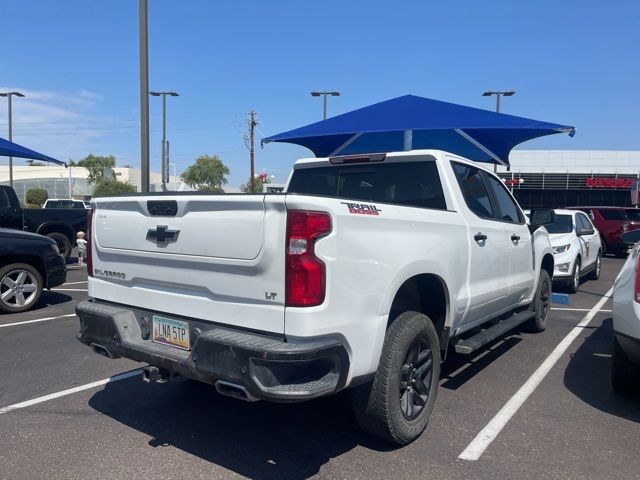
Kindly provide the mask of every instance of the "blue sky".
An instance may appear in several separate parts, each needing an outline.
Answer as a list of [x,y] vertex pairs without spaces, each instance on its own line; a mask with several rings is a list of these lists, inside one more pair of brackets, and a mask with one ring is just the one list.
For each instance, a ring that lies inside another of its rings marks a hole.
[[[322,2],[274,1],[149,0],[149,61],[151,89],[178,91],[181,97],[168,99],[168,134],[171,144],[171,160],[181,172],[200,154],[218,154],[231,170],[229,184],[236,187],[248,179],[248,152],[241,136],[249,109],[259,112],[258,138],[294,128],[322,119],[322,100],[309,95],[310,90],[339,90],[343,96],[329,99],[330,116],[408,93],[493,110],[495,99],[480,96],[485,89],[516,89],[516,95],[503,101],[502,112],[578,127],[575,138],[559,135],[525,143],[519,148],[640,150],[640,27],[640,3],[636,0],[608,2],[580,0],[521,2],[503,0],[438,2],[428,0],[398,2],[327,0]],[[91,1],[81,0],[1,0],[3,49],[0,64],[0,91],[8,88],[23,91],[29,97],[14,100],[14,141],[62,159],[79,159],[89,153],[117,155],[119,165],[139,165],[139,107],[138,2],[134,0]],[[265,170],[282,182],[296,158],[310,155],[307,149],[290,145],[269,144],[256,152],[257,171]],[[151,158],[153,170],[159,170],[161,100],[151,97]],[[0,99],[0,135],[6,136],[6,99]]]

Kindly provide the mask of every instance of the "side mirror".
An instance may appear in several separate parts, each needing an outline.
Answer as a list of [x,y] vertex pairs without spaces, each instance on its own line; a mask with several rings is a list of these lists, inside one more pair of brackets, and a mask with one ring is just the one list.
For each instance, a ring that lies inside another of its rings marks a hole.
[[622,235],[622,239],[623,243],[632,245],[640,241],[640,230],[634,230],[625,233]]
[[532,209],[530,213],[530,225],[533,227],[548,225],[554,223],[556,219],[556,214],[554,210],[550,209]]
[[594,234],[594,230],[589,228],[582,228],[577,231],[578,236],[588,235],[592,235]]

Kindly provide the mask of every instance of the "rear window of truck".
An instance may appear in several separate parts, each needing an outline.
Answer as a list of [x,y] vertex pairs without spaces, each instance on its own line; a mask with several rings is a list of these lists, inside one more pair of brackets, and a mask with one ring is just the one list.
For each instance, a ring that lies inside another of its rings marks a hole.
[[409,162],[385,164],[317,167],[295,169],[287,193],[292,193],[387,203],[417,207],[446,210],[446,203],[438,171],[435,162]]

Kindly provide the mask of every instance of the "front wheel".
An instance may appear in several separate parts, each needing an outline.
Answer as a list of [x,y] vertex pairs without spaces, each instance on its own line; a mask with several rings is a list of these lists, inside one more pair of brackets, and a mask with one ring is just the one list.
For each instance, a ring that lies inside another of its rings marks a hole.
[[420,312],[405,312],[396,318],[386,332],[381,358],[374,380],[367,384],[356,388],[353,393],[355,417],[360,427],[365,431],[382,439],[401,445],[407,444],[419,437],[426,427],[435,402],[440,373],[440,349],[437,332],[431,320]]
[[31,265],[19,263],[15,263],[6,266],[0,269],[0,310],[9,313],[17,313],[27,310],[36,304],[42,292],[43,286],[42,278],[39,272]]

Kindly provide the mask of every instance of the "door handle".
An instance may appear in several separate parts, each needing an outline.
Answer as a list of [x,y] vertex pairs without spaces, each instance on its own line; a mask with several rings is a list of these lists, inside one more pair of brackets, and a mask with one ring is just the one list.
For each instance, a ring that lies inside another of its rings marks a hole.
[[519,236],[515,234],[514,233],[511,237],[511,240],[514,242],[516,242],[520,240],[520,236]]
[[483,234],[480,232],[474,235],[474,239],[479,242],[480,241],[484,241],[488,239],[487,235]]

